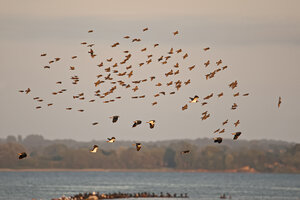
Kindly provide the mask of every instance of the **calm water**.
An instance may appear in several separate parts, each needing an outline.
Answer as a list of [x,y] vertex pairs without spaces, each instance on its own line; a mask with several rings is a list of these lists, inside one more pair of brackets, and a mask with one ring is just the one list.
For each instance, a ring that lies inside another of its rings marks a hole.
[[0,199],[29,200],[33,198],[40,199],[47,199],[56,198],[66,194],[66,196],[86,192],[102,192],[106,193],[113,192],[141,192],[145,191],[158,193],[162,192],[177,193],[188,193],[191,200],[200,199],[209,199],[207,200],[219,199],[220,194],[230,194],[232,199],[249,200],[255,199],[260,200],[272,199],[285,200],[300,200],[300,174],[257,174],[235,173],[176,173],[154,172],[0,172]]

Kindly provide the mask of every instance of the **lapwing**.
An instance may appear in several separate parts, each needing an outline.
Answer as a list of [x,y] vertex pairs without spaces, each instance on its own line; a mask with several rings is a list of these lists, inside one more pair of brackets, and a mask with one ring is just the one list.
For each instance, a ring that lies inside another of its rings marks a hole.
[[118,120],[119,116],[115,115],[116,116],[109,117],[111,118],[113,123],[116,123]]
[[98,145],[94,145],[92,150],[89,151],[92,153],[96,153],[98,149]]
[[136,150],[139,151],[140,151],[141,147],[142,147],[141,144],[142,143],[134,143],[136,144],[132,144],[136,146]]
[[136,126],[141,124],[143,122],[140,120],[136,120],[132,123],[135,123],[131,126],[133,127],[137,127]]
[[27,157],[27,153],[25,152],[21,152],[23,153],[18,153],[19,157],[17,158],[22,159]]
[[220,137],[215,137],[214,139],[213,137],[214,143],[220,143],[218,144],[222,143],[222,138]]
[[114,137],[110,137],[112,138],[106,138],[109,140],[105,142],[111,143],[115,142],[116,138]]
[[153,129],[155,124],[155,120],[151,120],[148,122],[145,123],[149,123],[151,129]]
[[189,97],[191,101],[189,102],[192,103],[197,103],[199,98],[200,97],[196,95],[193,97]]
[[236,132],[231,134],[234,135],[233,140],[237,140],[238,138],[241,134],[241,132]]
[[190,153],[190,150],[186,150],[179,152],[182,154],[186,154]]

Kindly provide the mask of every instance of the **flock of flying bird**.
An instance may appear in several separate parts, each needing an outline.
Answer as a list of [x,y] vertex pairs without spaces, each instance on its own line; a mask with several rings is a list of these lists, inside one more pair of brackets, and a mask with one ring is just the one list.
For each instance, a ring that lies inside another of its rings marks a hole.
[[[116,96],[115,98],[107,99],[113,93],[117,90],[117,84],[126,89],[132,90],[133,93],[140,90],[140,84],[147,82],[155,82],[156,76],[150,76],[146,78],[138,80],[132,80],[134,73],[140,69],[143,65],[148,65],[156,60],[159,64],[166,65],[175,56],[180,56],[182,60],[188,59],[189,55],[186,51],[184,54],[182,49],[169,48],[171,49],[164,55],[159,56],[155,59],[153,54],[146,55],[146,60],[135,65],[133,63],[129,64],[129,63],[134,55],[128,50],[122,51],[125,55],[123,60],[119,62],[112,57],[102,60],[97,66],[102,72],[96,76],[97,78],[93,84],[97,89],[94,93],[95,98],[87,101],[91,103],[96,102],[96,98],[105,99],[102,103],[111,103],[123,98],[120,96]],[[165,83],[161,82],[154,83],[155,88],[160,88],[163,86],[170,88],[175,87],[170,92],[159,91],[152,96],[157,99],[159,96],[172,95],[179,92],[182,87],[191,84],[191,79],[183,81],[178,79],[177,81],[171,80]],[[216,74],[227,69],[228,65],[221,66],[223,62],[220,58],[216,63],[217,68],[209,73],[205,74],[205,79],[208,80],[214,78]],[[178,61],[163,75],[167,78],[170,77],[177,77],[183,70]],[[93,59],[97,58],[97,54],[93,48],[94,44],[89,44],[86,42],[81,42],[81,44],[87,47],[89,56]],[[181,107],[181,111],[188,109],[189,105],[188,103],[192,104],[200,102],[200,97],[196,95],[193,97],[189,97],[189,101]],[[56,57],[47,62],[49,63],[43,67],[46,70],[50,70],[53,64],[60,61],[61,57]],[[82,101],[86,100],[85,93],[83,92],[71,96],[72,99]],[[79,83],[80,79],[78,75],[74,75],[70,77],[72,85],[76,85]],[[141,38],[132,38],[128,35],[123,37],[124,41],[131,39],[131,43],[141,42]],[[207,101],[215,95],[212,93],[203,98],[201,105],[203,106],[209,103]],[[238,85],[237,79],[236,80],[228,84],[228,87],[234,90]],[[207,120],[211,114],[206,111],[202,113],[201,120]],[[67,89],[61,89],[58,91],[51,92],[54,96],[59,95],[67,91]],[[240,131],[232,133],[233,140],[237,140],[241,133]],[[135,120],[132,125],[132,128],[142,124],[142,120]],[[146,121],[152,130],[155,126],[155,120]],[[237,92],[233,93],[233,97],[242,96],[248,96],[250,93],[239,94],[241,93]],[[141,95],[131,96],[132,99],[141,99],[146,98],[145,94]],[[116,123],[120,117],[116,115],[109,117],[112,119],[112,123]],[[28,94],[32,93],[31,89],[29,88],[23,90],[19,90],[19,92]],[[40,103],[44,102],[44,99],[37,96],[32,99]],[[219,128],[213,132],[221,134],[225,132],[225,128]],[[213,140],[216,143],[222,143],[222,137],[214,137]],[[210,60],[207,60],[204,64],[204,68],[208,68],[212,64]],[[107,139],[107,143],[114,143],[116,140],[115,136]],[[142,53],[151,51],[149,47],[145,47],[139,50]],[[96,153],[98,149],[98,145],[94,145],[90,152],[92,153]],[[18,154],[20,159],[27,157],[26,151]],[[136,150],[139,152],[142,146],[141,143],[135,143]],[[111,48],[115,48],[122,44],[116,42],[110,46]],[[187,70],[192,71],[197,65],[187,66]],[[238,107],[237,103],[233,103],[230,110],[234,110]],[[76,72],[76,66],[70,66],[68,70]],[[151,103],[154,107],[159,103],[156,99]],[[190,153],[190,150],[184,150],[179,153],[183,154]],[[49,101],[45,106],[49,107],[55,104]],[[237,120],[234,124],[235,128],[240,124],[240,120]],[[225,94],[222,92],[216,95],[220,98]],[[155,43],[152,48],[157,48],[160,43]],[[180,33],[176,31],[172,33],[174,37]],[[281,97],[279,97],[278,104],[279,109],[281,102]],[[104,91],[102,90],[109,85],[113,85],[112,87],[108,86],[108,90]],[[69,111],[73,109],[72,107],[66,107],[65,109]],[[205,52],[211,49],[207,47],[202,50]],[[61,80],[55,83],[59,85],[63,84]],[[43,107],[39,104],[35,109],[40,109]],[[223,126],[228,123],[228,119],[222,123]],[[46,57],[48,53],[42,53],[41,56]],[[84,112],[84,109],[78,109],[77,112]],[[92,122],[93,126],[98,125],[98,122]],[[76,54],[70,58],[73,59],[77,59]],[[142,30],[144,32],[149,30],[147,27]],[[93,30],[89,30],[88,33],[93,33]],[[134,70],[137,66],[138,68]]]

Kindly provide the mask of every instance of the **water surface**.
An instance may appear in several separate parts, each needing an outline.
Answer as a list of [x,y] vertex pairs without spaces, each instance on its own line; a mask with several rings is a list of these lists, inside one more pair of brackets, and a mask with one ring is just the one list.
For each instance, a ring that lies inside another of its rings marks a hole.
[[[191,200],[210,200],[219,199],[219,196],[224,193],[232,196],[232,199],[247,200],[266,200],[270,199],[287,200],[300,200],[300,174],[259,174],[237,173],[200,173],[178,172],[81,172],[0,172],[0,199],[26,200],[37,199],[48,199],[61,197],[63,195],[68,196],[86,192],[98,192],[102,193],[117,192],[131,193],[146,192],[164,193],[168,192],[172,194],[188,193]],[[147,200],[152,200],[148,197]]]

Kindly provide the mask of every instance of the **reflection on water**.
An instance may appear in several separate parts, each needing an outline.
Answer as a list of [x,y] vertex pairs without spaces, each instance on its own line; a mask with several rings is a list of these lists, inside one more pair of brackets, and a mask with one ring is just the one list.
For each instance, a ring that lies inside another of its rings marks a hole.
[[49,199],[59,197],[63,195],[69,196],[80,193],[97,191],[101,193],[126,192],[130,193],[145,192],[164,193],[168,192],[172,194],[188,193],[191,199],[210,199],[208,200],[218,199],[221,194],[230,194],[232,199],[249,200],[253,199],[265,200],[269,199],[296,200],[300,200],[300,175],[294,174],[255,174],[233,173],[177,173],[173,172],[169,173],[163,172],[0,172],[0,199],[29,200],[33,198],[40,199]]

